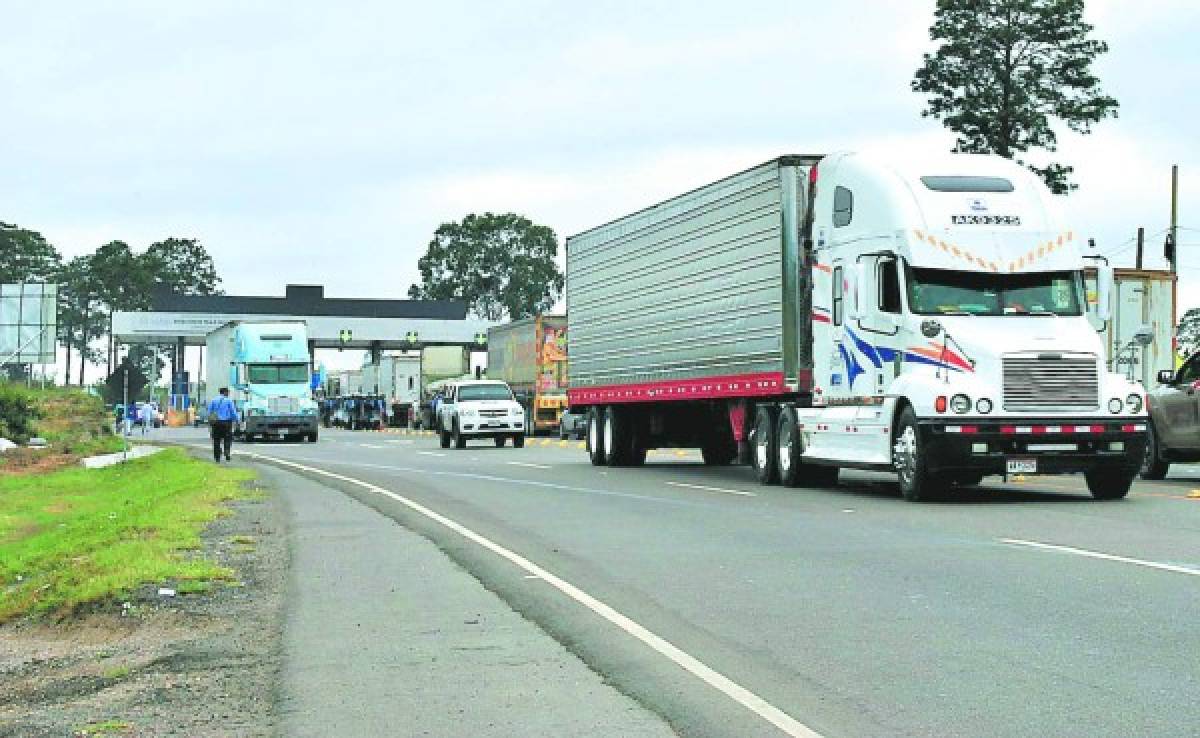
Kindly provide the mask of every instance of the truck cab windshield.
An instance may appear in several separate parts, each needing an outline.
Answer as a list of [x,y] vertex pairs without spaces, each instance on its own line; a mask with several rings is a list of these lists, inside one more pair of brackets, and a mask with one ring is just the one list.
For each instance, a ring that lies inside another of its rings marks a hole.
[[307,364],[298,363],[296,364],[251,364],[247,366],[247,379],[250,384],[270,384],[309,383],[309,370]]
[[1005,274],[960,271],[913,267],[908,272],[908,298],[911,311],[918,314],[1022,315],[1050,315],[1077,316],[1082,314],[1081,284],[1078,273],[1069,271]]

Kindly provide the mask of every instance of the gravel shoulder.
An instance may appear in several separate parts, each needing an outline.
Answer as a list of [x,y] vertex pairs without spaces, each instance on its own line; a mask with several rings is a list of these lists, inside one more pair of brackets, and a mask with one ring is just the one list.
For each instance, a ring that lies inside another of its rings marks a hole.
[[124,736],[267,736],[276,734],[274,702],[280,667],[281,620],[288,570],[285,509],[276,491],[263,489],[264,494],[229,504],[231,514],[214,522],[203,535],[203,554],[239,573],[235,585],[215,583],[209,592],[161,597],[157,585],[143,587],[123,602],[107,603],[61,621],[23,620],[0,627],[0,736],[31,736],[119,735]]

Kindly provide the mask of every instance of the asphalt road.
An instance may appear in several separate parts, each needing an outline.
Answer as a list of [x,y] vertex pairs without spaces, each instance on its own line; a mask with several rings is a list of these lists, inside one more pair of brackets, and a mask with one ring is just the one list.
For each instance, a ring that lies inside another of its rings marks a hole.
[[[1200,467],[1177,467],[1166,482],[1138,482],[1128,500],[1100,503],[1089,498],[1080,477],[1033,478],[1008,484],[990,483],[943,504],[906,504],[887,476],[850,472],[832,489],[759,487],[746,467],[704,468],[695,452],[656,452],[644,469],[593,468],[576,442],[540,441],[520,450],[479,442],[464,450],[441,450],[432,436],[325,431],[319,444],[239,444],[239,449],[303,465],[315,476],[424,535],[518,611],[555,637],[608,681],[687,735],[776,735],[806,729],[827,736],[1193,736],[1200,732]],[[620,616],[604,618],[586,599],[593,598]],[[171,436],[202,441],[201,431],[180,430]],[[772,710],[795,722],[790,728],[769,720]],[[652,647],[643,630],[671,646]],[[704,669],[730,681],[721,689]],[[532,575],[523,562],[553,576]],[[572,599],[560,582],[584,594]]]

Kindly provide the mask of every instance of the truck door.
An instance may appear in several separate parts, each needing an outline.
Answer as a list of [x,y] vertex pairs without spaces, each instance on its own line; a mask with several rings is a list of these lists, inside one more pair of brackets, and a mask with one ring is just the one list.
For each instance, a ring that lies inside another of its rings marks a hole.
[[1176,374],[1173,382],[1153,393],[1151,401],[1156,409],[1153,415],[1162,444],[1168,448],[1194,450],[1200,447],[1200,352],[1185,363]]
[[872,254],[859,257],[861,285],[858,292],[860,302],[858,324],[863,331],[894,337],[899,331],[902,310],[899,265],[897,257],[892,254]]

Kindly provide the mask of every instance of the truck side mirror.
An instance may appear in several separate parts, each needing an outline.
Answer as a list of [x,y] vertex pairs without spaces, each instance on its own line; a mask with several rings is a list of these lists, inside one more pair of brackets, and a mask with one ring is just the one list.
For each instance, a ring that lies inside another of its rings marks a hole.
[[1106,322],[1111,319],[1111,309],[1112,293],[1114,286],[1114,270],[1109,264],[1097,264],[1097,299],[1095,315],[1098,320]]
[[1157,375],[1157,380],[1159,384],[1168,385],[1174,383],[1175,372],[1172,370],[1160,370]]
[[868,278],[869,271],[864,263],[860,262],[855,264],[851,270],[852,290],[854,297],[851,306],[850,319],[861,320],[868,312],[868,307],[871,303],[870,296],[870,286]]

